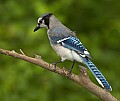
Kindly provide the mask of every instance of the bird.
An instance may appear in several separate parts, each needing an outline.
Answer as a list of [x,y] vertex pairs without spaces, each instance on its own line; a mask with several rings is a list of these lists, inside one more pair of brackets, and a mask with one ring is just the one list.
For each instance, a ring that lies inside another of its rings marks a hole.
[[91,60],[92,57],[88,51],[81,42],[76,35],[76,32],[71,30],[68,28],[63,24],[55,17],[53,13],[46,13],[42,15],[38,18],[37,24],[34,30],[34,32],[35,32],[41,28],[46,28],[47,30],[48,37],[50,42],[50,44],[53,49],[61,58],[61,60],[60,61],[55,63],[55,64],[63,62],[66,60],[69,60],[73,62],[72,66],[70,72],[74,66],[75,62],[79,62],[85,64],[90,70],[98,82],[104,89],[108,91],[112,91],[112,89],[110,85],[103,75],[94,64]]

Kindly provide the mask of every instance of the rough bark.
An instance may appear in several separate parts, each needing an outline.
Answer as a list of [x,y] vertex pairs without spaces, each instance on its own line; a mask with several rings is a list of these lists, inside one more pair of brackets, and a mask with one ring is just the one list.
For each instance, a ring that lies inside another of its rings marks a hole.
[[35,58],[30,57],[25,55],[22,51],[21,49],[20,52],[22,53],[18,53],[13,50],[14,51],[5,50],[0,48],[0,52],[1,54],[5,54],[9,56],[11,56],[15,58],[20,58],[18,59],[24,60],[28,62],[32,63],[48,70],[53,72],[58,73],[58,74],[68,78],[72,81],[73,81],[85,88],[90,92],[99,98],[104,101],[118,101],[115,97],[110,94],[110,92],[106,91],[107,90],[101,88],[93,83],[89,78],[88,73],[87,75],[87,71],[83,66],[79,66],[80,68],[80,74],[78,75],[72,73],[70,74],[68,70],[67,70],[63,67],[64,68],[60,68],[56,66],[56,69],[55,66],[52,64],[50,64],[44,61],[40,56],[36,55]]

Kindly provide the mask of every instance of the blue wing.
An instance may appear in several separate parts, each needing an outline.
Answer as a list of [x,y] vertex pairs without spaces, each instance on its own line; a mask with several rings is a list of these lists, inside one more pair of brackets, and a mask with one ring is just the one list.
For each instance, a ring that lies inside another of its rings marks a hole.
[[69,29],[65,30],[64,28],[60,28],[56,27],[54,28],[48,32],[49,37],[52,44],[60,44],[65,47],[69,49],[73,50],[80,54],[82,57],[86,57],[91,58],[91,57],[88,51],[87,50],[76,36],[74,32],[70,31]]
[[61,45],[65,47],[75,51],[79,53],[82,57],[86,57],[91,58],[90,54],[89,53],[85,47],[83,45],[78,38],[71,36],[66,38],[56,41],[58,42],[56,43],[61,43]]

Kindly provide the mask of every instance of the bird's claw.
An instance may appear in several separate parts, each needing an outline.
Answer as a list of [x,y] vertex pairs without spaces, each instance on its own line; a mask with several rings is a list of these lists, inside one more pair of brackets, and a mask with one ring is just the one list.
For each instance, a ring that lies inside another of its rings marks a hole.
[[56,70],[56,66],[57,64],[56,63],[52,63],[53,66],[54,64],[54,70]]

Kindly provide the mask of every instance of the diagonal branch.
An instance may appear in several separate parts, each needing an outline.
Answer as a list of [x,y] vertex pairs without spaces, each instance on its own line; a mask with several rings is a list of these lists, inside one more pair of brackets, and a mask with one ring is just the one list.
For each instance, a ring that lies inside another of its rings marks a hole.
[[80,74],[78,75],[72,73],[70,74],[68,73],[70,72],[63,67],[63,68],[56,67],[55,69],[55,66],[44,61],[40,56],[36,55],[35,58],[30,57],[25,55],[22,50],[20,50],[21,54],[15,52],[14,50],[12,51],[5,50],[0,48],[0,54],[6,54],[6,55],[21,59],[39,66],[48,70],[59,74],[68,78],[73,81],[82,86],[95,95],[99,98],[103,100],[104,101],[118,101],[115,97],[110,94],[111,93],[107,91],[94,84],[89,78],[88,73],[87,75],[87,71],[84,67],[80,66],[79,65],[80,69]]

